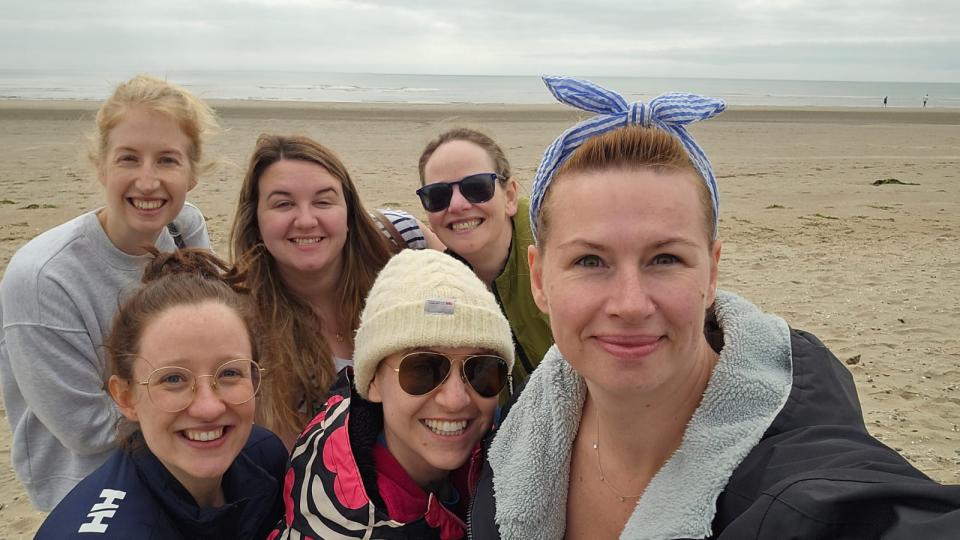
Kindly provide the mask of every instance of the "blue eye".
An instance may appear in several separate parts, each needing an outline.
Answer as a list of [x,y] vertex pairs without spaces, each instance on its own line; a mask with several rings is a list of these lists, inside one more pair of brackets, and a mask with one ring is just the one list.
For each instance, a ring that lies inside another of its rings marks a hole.
[[598,256],[594,255],[588,255],[581,257],[575,261],[575,265],[587,268],[598,268],[603,266],[603,261]]
[[245,377],[244,371],[237,367],[232,368],[225,368],[220,371],[217,377],[222,380],[232,380],[241,379]]
[[652,263],[656,265],[674,264],[679,262],[679,258],[673,255],[669,254],[659,254],[654,257]]

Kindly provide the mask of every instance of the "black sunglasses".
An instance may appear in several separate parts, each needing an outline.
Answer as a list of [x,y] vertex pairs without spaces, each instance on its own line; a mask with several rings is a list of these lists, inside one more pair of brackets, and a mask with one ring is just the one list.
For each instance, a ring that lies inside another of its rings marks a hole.
[[[452,370],[453,360],[450,356],[436,352],[418,351],[403,356],[398,368],[390,368],[398,373],[400,387],[407,393],[414,396],[420,396],[430,393],[444,383]],[[503,358],[493,355],[451,355],[455,357],[463,357],[461,376],[481,397],[489,398],[498,395],[509,379],[507,362]]]
[[423,186],[416,191],[425,210],[429,212],[438,212],[448,208],[452,198],[454,186],[459,186],[461,195],[468,201],[474,204],[482,203],[490,200],[495,192],[497,180],[503,178],[495,173],[480,173],[465,177],[455,182],[437,182]]

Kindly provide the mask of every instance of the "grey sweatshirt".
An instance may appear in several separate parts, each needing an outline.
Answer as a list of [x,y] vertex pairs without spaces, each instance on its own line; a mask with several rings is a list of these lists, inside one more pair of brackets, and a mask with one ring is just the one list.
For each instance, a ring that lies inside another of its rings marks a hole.
[[[13,438],[12,461],[16,473],[37,509],[49,511],[82,479],[103,463],[115,446],[115,427],[119,412],[105,390],[106,364],[102,345],[122,296],[138,285],[147,257],[128,255],[114,246],[104,232],[94,212],[88,212],[41,234],[19,249],[8,264],[0,288],[0,385]],[[175,221],[187,247],[211,247],[203,216],[196,207],[187,203]],[[161,252],[175,249],[174,241],[165,228],[155,244]]]

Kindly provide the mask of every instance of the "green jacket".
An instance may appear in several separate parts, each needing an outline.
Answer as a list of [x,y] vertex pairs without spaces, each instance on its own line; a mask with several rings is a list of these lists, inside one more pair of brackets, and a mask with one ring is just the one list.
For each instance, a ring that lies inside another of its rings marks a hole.
[[515,383],[524,382],[554,342],[548,317],[540,311],[533,298],[530,283],[530,271],[528,263],[528,247],[534,243],[529,221],[529,200],[519,199],[517,212],[512,219],[513,229],[509,256],[501,273],[494,282],[493,292],[507,317],[514,335],[517,355],[517,360],[513,371]]

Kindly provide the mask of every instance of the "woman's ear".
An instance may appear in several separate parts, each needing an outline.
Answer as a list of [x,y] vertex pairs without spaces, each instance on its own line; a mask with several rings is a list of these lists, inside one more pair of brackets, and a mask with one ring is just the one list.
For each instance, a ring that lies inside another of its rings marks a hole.
[[706,305],[712,305],[715,300],[718,281],[718,271],[721,254],[722,243],[719,238],[714,241],[715,242],[711,251],[710,268],[710,280]]
[[117,404],[121,412],[130,422],[138,422],[138,415],[135,406],[138,399],[128,381],[122,379],[113,374],[108,381],[108,390],[111,396]]
[[375,371],[374,377],[371,381],[369,385],[367,395],[368,393],[367,400],[375,403],[381,403],[383,402],[381,393],[378,387],[378,380]]
[[516,214],[518,209],[518,183],[513,178],[509,178],[503,185],[506,201],[505,209],[508,216],[513,218]]
[[534,300],[540,311],[549,316],[549,303],[545,294],[543,284],[543,263],[541,253],[536,245],[530,245],[528,248],[528,265],[530,272],[530,284],[531,290]]

